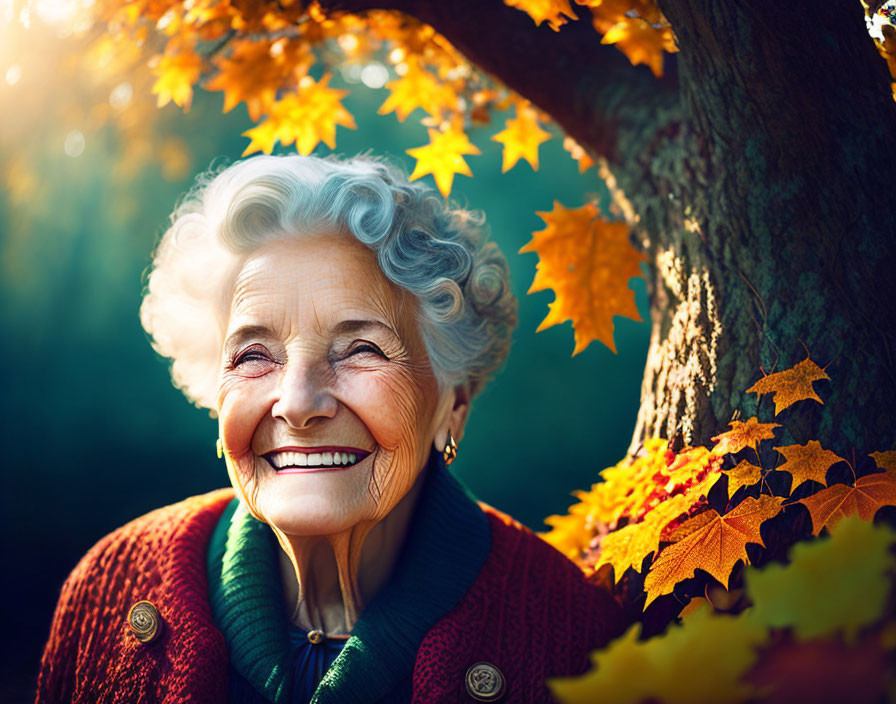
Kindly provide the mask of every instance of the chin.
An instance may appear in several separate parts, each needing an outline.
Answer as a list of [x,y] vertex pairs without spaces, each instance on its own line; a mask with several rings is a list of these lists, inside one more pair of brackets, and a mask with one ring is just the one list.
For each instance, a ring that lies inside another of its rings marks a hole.
[[254,502],[257,514],[267,523],[290,535],[330,535],[348,530],[361,521],[375,516],[376,507],[369,491],[369,473],[359,473],[348,470],[297,474],[273,474],[260,486]]

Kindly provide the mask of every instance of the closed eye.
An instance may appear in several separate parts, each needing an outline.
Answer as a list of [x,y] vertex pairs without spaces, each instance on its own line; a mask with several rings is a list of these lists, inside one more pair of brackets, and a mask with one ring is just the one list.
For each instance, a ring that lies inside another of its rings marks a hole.
[[371,343],[362,343],[351,349],[348,356],[350,356],[360,352],[371,352],[387,359],[389,358],[376,346]]

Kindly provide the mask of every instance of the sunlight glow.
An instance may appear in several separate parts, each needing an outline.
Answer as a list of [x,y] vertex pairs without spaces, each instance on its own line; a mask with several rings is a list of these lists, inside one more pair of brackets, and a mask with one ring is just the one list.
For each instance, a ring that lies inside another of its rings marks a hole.
[[22,70],[20,65],[16,64],[12,64],[7,70],[5,74],[5,80],[11,87],[17,84],[22,75]]
[[385,66],[378,62],[372,62],[363,67],[360,73],[361,82],[366,86],[370,88],[382,88],[389,79],[389,73]]
[[86,140],[84,134],[78,130],[73,130],[66,136],[64,144],[64,150],[67,156],[72,157],[77,157],[84,153],[86,145]]

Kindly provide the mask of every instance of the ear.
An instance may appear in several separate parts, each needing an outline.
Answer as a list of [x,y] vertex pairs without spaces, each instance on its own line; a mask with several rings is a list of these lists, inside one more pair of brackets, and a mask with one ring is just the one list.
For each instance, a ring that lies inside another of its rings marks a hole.
[[434,440],[435,449],[440,452],[444,450],[447,440],[449,430],[456,443],[460,443],[464,433],[464,429],[470,408],[470,391],[468,383],[454,386],[447,394],[441,420],[436,429]]

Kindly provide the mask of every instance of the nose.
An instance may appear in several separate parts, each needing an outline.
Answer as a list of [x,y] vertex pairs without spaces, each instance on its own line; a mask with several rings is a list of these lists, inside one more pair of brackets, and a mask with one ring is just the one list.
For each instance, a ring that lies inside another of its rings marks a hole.
[[338,410],[338,401],[332,393],[327,378],[327,372],[314,365],[306,365],[290,362],[286,366],[279,382],[276,397],[271,409],[274,418],[282,419],[292,428],[301,429],[306,428],[317,419],[333,418]]

